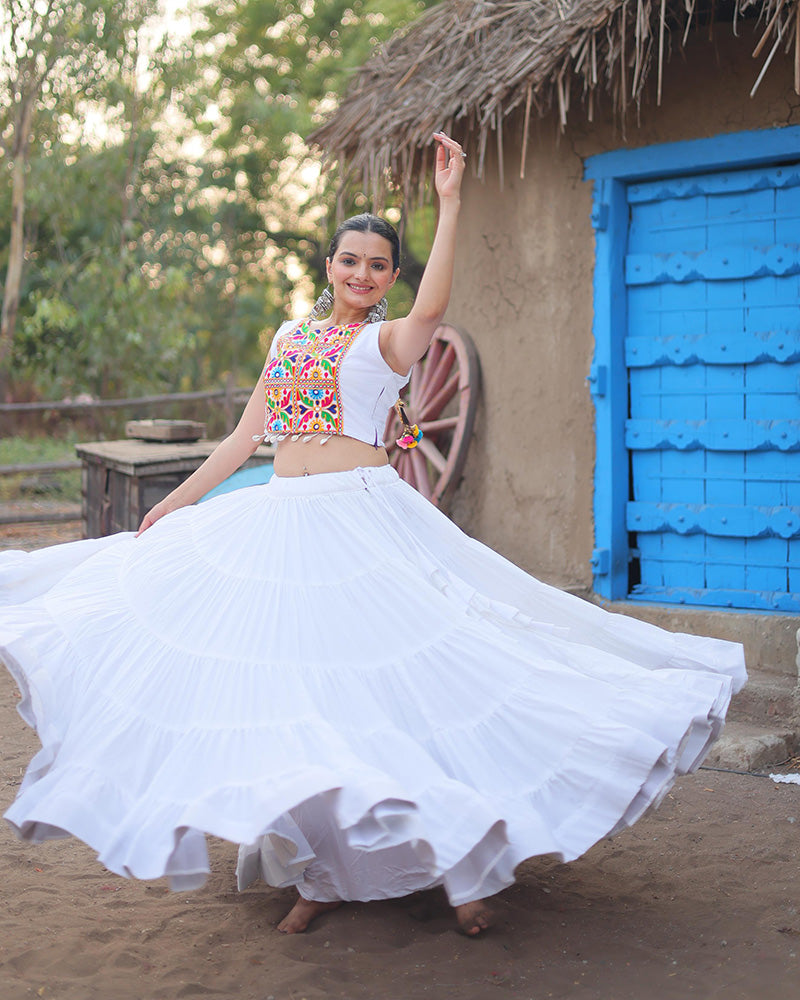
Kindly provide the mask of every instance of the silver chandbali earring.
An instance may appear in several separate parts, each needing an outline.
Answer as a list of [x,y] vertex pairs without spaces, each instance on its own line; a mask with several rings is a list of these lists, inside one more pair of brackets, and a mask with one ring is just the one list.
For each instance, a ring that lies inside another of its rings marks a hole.
[[334,304],[334,297],[329,285],[318,298],[309,314],[310,319],[315,320],[320,318],[329,314]]
[[386,297],[384,297],[372,307],[367,314],[366,321],[370,323],[383,322],[386,318],[388,311],[388,303]]

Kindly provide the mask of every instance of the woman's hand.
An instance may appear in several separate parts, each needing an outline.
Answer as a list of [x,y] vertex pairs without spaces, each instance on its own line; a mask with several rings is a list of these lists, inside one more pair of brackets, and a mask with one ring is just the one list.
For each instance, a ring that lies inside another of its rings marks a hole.
[[464,155],[460,145],[442,132],[436,132],[433,137],[437,144],[435,167],[435,186],[439,199],[439,211],[433,244],[412,309],[406,317],[382,324],[380,332],[380,348],[383,356],[391,368],[399,374],[406,374],[414,363],[420,359],[427,349],[437,326],[443,317],[449,301],[453,276],[457,222],[460,209],[460,189],[464,171]]
[[256,449],[263,438],[264,418],[264,387],[259,378],[234,432],[219,443],[202,465],[144,516],[137,532],[137,537],[149,528],[159,519],[175,510],[193,504],[236,471]]
[[459,196],[465,163],[465,155],[460,145],[442,132],[436,132],[433,137],[437,143],[435,167],[435,185],[438,196],[442,200]]
[[176,508],[165,499],[156,504],[144,517],[138,529],[135,537],[137,537],[154,524],[158,520]]

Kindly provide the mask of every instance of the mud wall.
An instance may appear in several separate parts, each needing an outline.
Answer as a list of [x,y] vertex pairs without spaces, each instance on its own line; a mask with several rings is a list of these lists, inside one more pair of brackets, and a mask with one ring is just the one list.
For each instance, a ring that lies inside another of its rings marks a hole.
[[485,181],[466,177],[455,288],[447,319],[468,330],[477,343],[483,370],[483,394],[465,475],[450,512],[461,526],[542,579],[567,589],[586,593],[592,586],[590,559],[593,544],[594,412],[586,381],[593,351],[592,320],[594,241],[591,225],[591,184],[583,180],[584,158],[602,152],[800,123],[800,98],[794,92],[790,58],[777,55],[754,98],[748,96],[762,63],[751,56],[758,34],[754,25],[745,22],[734,39],[731,25],[716,25],[713,40],[704,32],[691,37],[685,52],[674,52],[665,69],[661,107],[651,100],[629,113],[624,135],[608,109],[589,124],[582,108],[573,107],[566,132],[560,135],[554,115],[532,124],[524,179],[520,179],[521,122],[506,127],[504,184],[500,183],[496,156],[488,158]]

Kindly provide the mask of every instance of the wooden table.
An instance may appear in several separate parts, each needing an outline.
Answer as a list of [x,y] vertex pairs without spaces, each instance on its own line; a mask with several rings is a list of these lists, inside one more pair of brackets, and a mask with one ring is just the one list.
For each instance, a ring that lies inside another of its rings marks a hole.
[[[86,537],[100,537],[120,531],[136,530],[144,514],[198,468],[219,441],[174,442],[168,443],[127,439],[123,440],[94,442],[76,445],[76,451],[82,462],[82,508]],[[261,445],[242,468],[270,463],[275,455],[272,447]]]

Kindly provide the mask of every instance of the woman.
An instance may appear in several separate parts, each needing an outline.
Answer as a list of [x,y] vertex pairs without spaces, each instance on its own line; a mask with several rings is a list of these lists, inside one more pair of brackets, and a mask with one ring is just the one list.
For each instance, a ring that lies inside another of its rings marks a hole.
[[[745,681],[741,648],[735,644],[669,633],[595,607],[540,583],[456,528],[393,472],[379,437],[388,411],[445,312],[450,292],[463,161],[460,145],[438,133],[435,177],[440,209],[435,239],[416,300],[407,317],[383,322],[382,299],[399,274],[398,241],[391,227],[369,215],[349,220],[334,235],[326,265],[333,295],[329,319],[320,323],[326,297],[305,322],[283,324],[273,342],[264,372],[236,429],[198,470],[145,517],[139,531],[0,559],[0,655],[21,686],[23,718],[37,727],[42,744],[6,817],[19,836],[36,841],[70,832],[92,845],[110,870],[143,879],[167,875],[176,890],[200,886],[208,870],[205,832],[240,843],[239,885],[260,875],[273,885],[296,885],[301,895],[278,929],[293,934],[344,900],[384,898],[442,885],[466,934],[480,934],[491,918],[483,899],[511,883],[516,864],[539,853],[574,859],[601,838],[630,824],[665,794],[676,774],[696,768],[721,727],[731,693]],[[191,505],[239,466],[265,435],[278,443],[272,482]]]

